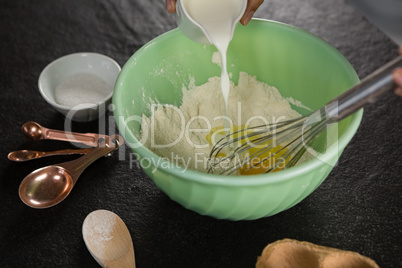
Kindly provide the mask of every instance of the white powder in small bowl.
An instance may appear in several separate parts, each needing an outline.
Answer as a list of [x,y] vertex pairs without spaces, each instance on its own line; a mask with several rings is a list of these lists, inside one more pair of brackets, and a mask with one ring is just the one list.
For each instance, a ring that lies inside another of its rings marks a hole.
[[111,93],[113,89],[101,78],[93,74],[89,73],[80,73],[71,76],[66,79],[56,88],[55,93],[55,99],[58,104],[69,107],[74,107],[80,104],[89,103],[96,104],[102,101]]

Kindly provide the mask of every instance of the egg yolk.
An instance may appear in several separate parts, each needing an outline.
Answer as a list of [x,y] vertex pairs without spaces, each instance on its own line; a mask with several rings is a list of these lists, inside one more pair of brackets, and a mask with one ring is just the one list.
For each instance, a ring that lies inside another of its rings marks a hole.
[[[261,154],[258,153],[259,150],[264,149],[260,147],[268,147],[270,143],[268,140],[267,142],[260,144],[257,148],[253,147],[248,150],[251,158],[249,162],[241,167],[240,166],[239,173],[241,175],[254,175],[261,174],[272,169],[275,165],[275,169],[271,172],[276,172],[282,170],[285,166],[289,159],[290,158],[283,158],[283,156],[287,150],[282,148],[283,146],[278,145],[270,149],[265,151]],[[254,153],[257,156],[253,156]]]
[[[287,149],[280,145],[276,145],[276,146],[268,150],[264,150],[263,154],[259,151],[272,145],[272,141],[268,140],[264,142],[248,149],[245,157],[250,156],[249,162],[240,167],[238,171],[240,175],[254,175],[261,174],[268,170],[272,168],[271,165],[275,166],[274,172],[282,170],[285,166],[289,159],[283,157],[287,150]],[[216,127],[211,129],[211,132],[205,137],[209,144],[214,144],[226,136],[224,127]],[[237,138],[244,135],[253,133],[253,130],[245,130],[245,126],[232,126],[230,133],[234,132],[239,131],[239,132],[232,135],[232,138]],[[242,139],[238,141],[237,147],[244,144],[250,140]],[[221,157],[225,157],[227,155],[225,152],[221,152],[216,155],[217,158]],[[258,139],[258,136],[253,137]]]

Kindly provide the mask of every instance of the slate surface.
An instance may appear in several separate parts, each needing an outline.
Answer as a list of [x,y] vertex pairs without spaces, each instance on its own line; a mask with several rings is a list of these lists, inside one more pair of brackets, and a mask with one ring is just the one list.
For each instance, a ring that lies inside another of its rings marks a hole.
[[[50,107],[41,97],[37,88],[37,80],[42,69],[51,61],[66,54],[86,51],[102,53],[113,58],[122,66],[135,51],[156,36],[176,27],[173,16],[166,13],[163,0],[100,1],[92,0],[57,0],[20,1],[0,0],[0,55],[1,59],[0,152],[0,267],[98,267],[87,250],[81,236],[82,223],[87,214],[96,209],[109,209],[121,216],[132,233],[138,267],[253,267],[264,246],[278,239],[291,238],[358,252],[371,257],[382,267],[401,267],[401,184],[402,165],[401,161],[402,101],[390,93],[376,104],[366,109],[361,127],[341,158],[339,164],[316,191],[298,205],[277,215],[260,220],[232,222],[199,215],[183,208],[163,194],[131,159],[128,149],[107,159],[101,159],[86,171],[68,198],[61,204],[51,209],[37,210],[25,206],[19,199],[17,192],[19,184],[28,173],[39,167],[72,159],[67,157],[52,158],[24,163],[12,163],[5,158],[9,151],[20,149],[32,149],[51,150],[65,148],[66,143],[50,141],[33,143],[24,139],[20,133],[20,127],[24,122],[32,120],[50,128],[64,129],[64,118]],[[398,46],[342,0],[266,0],[255,16],[292,24],[318,35],[339,49],[353,65],[360,77],[365,76],[394,57]],[[80,132],[111,132],[116,131],[110,112],[104,118],[87,124],[73,123],[72,130]]]

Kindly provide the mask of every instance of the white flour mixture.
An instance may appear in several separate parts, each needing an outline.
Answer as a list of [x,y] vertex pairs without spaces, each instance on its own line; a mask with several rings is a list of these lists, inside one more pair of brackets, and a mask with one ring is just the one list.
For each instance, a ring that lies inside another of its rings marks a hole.
[[[206,172],[207,167],[206,163],[211,147],[206,138],[212,128],[222,126],[225,113],[225,106],[220,87],[220,77],[211,77],[207,83],[193,88],[183,88],[183,104],[179,107],[168,105],[160,105],[156,104],[151,107],[152,115],[149,117],[143,116],[141,139],[145,146],[160,156],[180,166]],[[292,109],[289,101],[282,97],[276,88],[258,81],[255,77],[243,72],[239,76],[238,85],[230,84],[229,107],[228,114],[232,125],[237,126],[245,125],[253,126],[295,118],[301,115]]]

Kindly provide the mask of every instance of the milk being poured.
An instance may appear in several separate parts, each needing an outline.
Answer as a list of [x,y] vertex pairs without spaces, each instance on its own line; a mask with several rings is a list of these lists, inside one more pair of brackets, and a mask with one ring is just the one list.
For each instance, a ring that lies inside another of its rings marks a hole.
[[[227,50],[233,34],[235,20],[241,15],[244,0],[182,0],[185,8],[191,17],[203,27],[209,40],[218,50],[221,56],[222,67],[221,76],[221,89],[225,104],[226,112],[226,116],[228,109],[228,100],[230,88],[229,76],[227,70]],[[225,128],[227,127],[229,122],[225,119]]]

